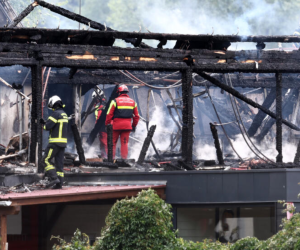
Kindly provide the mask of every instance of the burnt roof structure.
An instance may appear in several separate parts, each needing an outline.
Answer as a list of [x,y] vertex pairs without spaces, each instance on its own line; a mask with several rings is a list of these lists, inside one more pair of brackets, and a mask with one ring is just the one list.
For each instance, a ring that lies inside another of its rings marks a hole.
[[[40,164],[42,157],[42,134],[41,126],[38,122],[42,115],[42,67],[71,67],[70,77],[74,83],[81,84],[80,78],[76,80],[76,73],[78,69],[126,70],[177,71],[182,72],[182,100],[183,104],[182,113],[182,157],[185,163],[189,165],[192,163],[193,137],[193,85],[202,85],[193,82],[193,78],[196,73],[209,82],[270,116],[276,120],[277,130],[277,138],[278,162],[282,162],[282,123],[295,130],[300,130],[298,127],[281,117],[282,109],[282,93],[283,79],[292,86],[299,87],[297,76],[283,76],[282,73],[300,73],[300,51],[263,51],[266,42],[271,42],[291,43],[300,41],[300,37],[292,36],[233,36],[191,35],[147,33],[118,32],[101,24],[57,6],[52,5],[41,0],[37,0],[25,10],[6,28],[0,28],[0,66],[22,65],[31,68],[32,76],[32,99],[30,161],[33,162],[38,157]],[[96,30],[68,30],[25,28],[14,28],[23,18],[39,5],[66,17],[84,24]],[[206,73],[231,73],[238,72],[232,78],[233,83],[240,82],[248,86],[276,87],[276,113],[272,112],[267,108],[249,99],[234,89],[233,85],[229,86],[221,82],[223,75],[218,75],[214,77]],[[257,50],[239,51],[232,51],[226,50],[232,42],[257,42]],[[259,77],[245,76],[241,73],[271,73],[265,78],[276,79],[276,86],[274,80],[266,83],[262,80],[258,86]],[[121,48],[112,46],[117,38],[132,44],[136,48]],[[176,40],[175,49],[163,49],[168,40]],[[150,39],[158,42],[157,48],[153,48],[142,42]],[[88,141],[92,143],[98,131],[95,131]],[[153,81],[150,87],[161,83]],[[166,87],[175,83],[165,82]],[[109,81],[102,84],[112,84]]]

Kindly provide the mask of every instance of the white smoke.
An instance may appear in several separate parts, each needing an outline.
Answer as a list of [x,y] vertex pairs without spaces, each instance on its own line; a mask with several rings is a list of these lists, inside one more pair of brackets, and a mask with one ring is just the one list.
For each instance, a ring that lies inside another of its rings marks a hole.
[[[241,134],[239,134],[232,142],[235,149],[240,156],[244,159],[253,158],[251,157],[256,157],[254,153],[249,148]],[[278,153],[276,149],[276,144],[275,140],[272,142],[268,142],[262,143],[260,146],[253,138],[252,141],[259,150],[266,156],[270,159],[274,161],[276,161],[276,157]],[[283,145],[283,162],[293,162],[297,147],[293,144],[288,142],[284,142]],[[250,142],[249,141],[249,145],[252,146]]]
[[[172,120],[168,117],[165,117],[161,109],[158,107],[154,109],[154,110],[150,118],[149,129],[152,125],[156,125],[156,129],[154,134],[153,141],[157,149],[162,151],[167,150],[170,144],[170,134],[176,130],[176,126]],[[144,140],[147,136],[147,132],[146,125],[143,121],[140,120],[135,133],[130,135],[131,136],[141,141],[143,143],[134,142],[134,140],[130,138],[129,154],[128,158],[137,160],[141,151]],[[152,155],[155,153],[153,148],[151,144],[148,150],[147,155]]]

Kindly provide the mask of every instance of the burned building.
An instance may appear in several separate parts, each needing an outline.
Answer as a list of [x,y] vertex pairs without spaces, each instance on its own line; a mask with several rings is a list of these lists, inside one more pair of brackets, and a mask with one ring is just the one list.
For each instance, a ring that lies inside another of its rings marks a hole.
[[[264,50],[265,43],[291,43],[300,41],[298,36],[252,36],[190,35],[126,32],[119,32],[82,16],[43,1],[37,0],[6,26],[0,29],[0,88],[1,154],[0,158],[1,172],[0,202],[2,247],[8,242],[9,249],[51,249],[50,235],[59,235],[67,240],[78,227],[90,236],[91,241],[98,237],[108,210],[117,199],[135,195],[142,189],[152,188],[173,207],[174,218],[173,223],[183,238],[194,240],[225,238],[228,242],[247,236],[254,236],[260,239],[268,238],[280,229],[282,207],[277,200],[284,200],[298,204],[299,151],[295,157],[294,163],[283,163],[283,139],[288,136],[291,143],[298,144],[299,82],[299,62],[300,55],[298,50]],[[105,114],[95,123],[91,94],[95,86],[101,86],[110,102],[114,97],[116,84],[125,83],[129,86],[131,97],[137,102],[142,119],[139,134],[131,136],[131,160],[113,159],[109,152],[108,159],[99,159],[97,135],[105,119]],[[48,117],[47,98],[55,94],[60,95],[64,100],[68,115],[74,114],[75,120],[70,131],[70,140],[65,157],[66,186],[61,190],[44,190],[42,157],[48,135],[43,133],[39,119]],[[34,9],[42,7],[89,26],[92,30],[72,30],[25,28],[16,28],[20,21]],[[228,50],[230,43],[252,42],[257,44],[257,50],[239,51]],[[233,141],[238,134],[254,156],[247,159]],[[264,141],[277,147],[271,156],[262,150],[258,143]],[[205,159],[198,158],[207,145],[214,147],[213,158]],[[118,38],[134,46],[129,48],[114,47],[114,43]],[[164,49],[167,41],[177,41],[174,49]],[[153,48],[142,41],[157,40],[157,48]],[[223,224],[224,218],[228,219],[230,230],[224,230]]]

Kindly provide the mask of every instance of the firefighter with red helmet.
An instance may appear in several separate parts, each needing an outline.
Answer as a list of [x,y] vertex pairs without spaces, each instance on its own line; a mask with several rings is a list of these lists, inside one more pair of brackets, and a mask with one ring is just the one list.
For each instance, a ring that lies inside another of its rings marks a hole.
[[[102,113],[102,112],[105,108],[106,101],[106,97],[104,93],[101,89],[98,88],[93,92],[92,97],[94,99],[96,98],[95,110],[95,114],[96,124],[100,117]],[[100,146],[101,156],[102,158],[106,158],[107,156],[107,135],[106,131],[102,131],[102,129],[99,133],[98,138],[99,136]]]
[[123,159],[127,159],[128,153],[128,144],[130,132],[135,132],[135,130],[139,120],[139,115],[137,105],[134,100],[131,99],[128,95],[129,90],[126,85],[123,84],[118,87],[117,93],[118,91],[119,96],[111,102],[107,114],[105,124],[106,126],[112,123],[112,119],[113,121],[113,157],[115,157],[116,150],[116,146],[119,136],[121,141],[121,156]]

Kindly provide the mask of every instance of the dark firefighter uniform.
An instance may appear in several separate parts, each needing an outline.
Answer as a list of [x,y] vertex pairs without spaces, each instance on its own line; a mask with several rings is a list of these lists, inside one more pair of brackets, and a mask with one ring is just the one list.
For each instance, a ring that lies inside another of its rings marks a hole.
[[139,115],[137,105],[134,100],[132,100],[125,92],[119,91],[121,92],[119,96],[111,102],[110,106],[107,113],[105,125],[112,124],[113,119],[113,157],[115,157],[116,150],[116,146],[119,136],[121,140],[121,156],[123,159],[127,159],[128,153],[128,145],[129,137],[131,130],[135,131],[135,127],[137,126],[139,119]]
[[[107,156],[107,133],[104,131],[100,131],[99,134],[100,147],[101,155],[102,158],[106,158]],[[99,103],[95,105],[95,114],[96,122],[100,117],[105,106]]]
[[[52,115],[49,117],[44,126],[44,130],[50,131],[49,139],[49,143],[45,151],[43,162],[45,165],[45,171],[50,179],[54,180],[58,178],[60,182],[57,187],[61,187],[63,183],[64,176],[63,167],[64,159],[64,155],[65,149],[67,145],[67,135],[68,117],[62,108],[59,107],[53,111]],[[55,160],[55,164],[52,163],[53,157]]]

